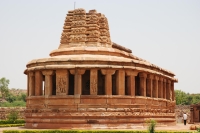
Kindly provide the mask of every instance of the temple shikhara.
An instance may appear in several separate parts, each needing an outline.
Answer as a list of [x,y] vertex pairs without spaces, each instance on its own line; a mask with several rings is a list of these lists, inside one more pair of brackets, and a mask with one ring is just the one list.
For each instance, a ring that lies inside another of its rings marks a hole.
[[133,55],[131,50],[111,41],[110,36],[108,21],[104,14],[99,13],[95,10],[91,10],[87,12],[83,9],[76,9],[68,12],[64,24],[59,47],[51,52],[49,58],[35,59],[27,63],[27,67],[24,72],[27,76],[27,89],[28,95],[26,105],[25,119],[27,128],[133,128],[138,125],[145,123],[147,119],[152,119],[156,120],[158,124],[165,125],[176,125],[175,114],[174,84],[177,80],[172,72],[166,70]]

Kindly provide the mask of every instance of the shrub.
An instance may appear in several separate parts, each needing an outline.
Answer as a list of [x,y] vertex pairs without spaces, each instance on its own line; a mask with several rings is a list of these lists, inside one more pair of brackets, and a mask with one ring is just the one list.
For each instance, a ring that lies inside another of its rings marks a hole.
[[24,124],[1,124],[0,127],[13,127],[24,126]]
[[16,100],[16,96],[12,95],[8,95],[10,96],[6,97],[6,101],[8,101],[10,103],[14,102]]
[[148,120],[146,122],[148,125],[148,132],[151,133],[155,133],[155,131],[156,121],[152,119]]
[[0,107],[25,107],[26,106],[26,102],[22,101],[12,101],[14,102],[9,103],[11,102],[4,102],[0,104]]
[[200,132],[200,126],[198,129],[197,127],[197,132]]
[[15,122],[18,118],[19,114],[18,111],[12,110],[8,115],[8,119],[10,122],[15,123]]
[[[0,120],[0,125],[9,124],[13,124],[13,122],[9,120]],[[21,119],[19,119],[15,121],[15,124],[24,124],[25,122],[25,120]]]

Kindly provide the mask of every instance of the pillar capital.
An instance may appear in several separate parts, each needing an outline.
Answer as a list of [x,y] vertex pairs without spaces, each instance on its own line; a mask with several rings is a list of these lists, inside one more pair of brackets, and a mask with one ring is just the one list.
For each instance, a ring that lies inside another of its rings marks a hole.
[[163,77],[159,77],[159,81],[163,81]]
[[137,76],[138,74],[138,72],[136,71],[131,70],[127,70],[125,71],[127,76],[132,76],[130,75],[134,76]]
[[53,75],[54,71],[53,73],[53,70],[46,70],[42,71],[42,74],[45,75]]
[[171,83],[171,80],[167,80],[167,83]]
[[147,74],[145,73],[139,73],[139,77],[143,77],[146,78],[147,76]]
[[62,70],[56,70],[56,74],[59,73],[67,73],[69,71],[65,69],[60,69]]
[[158,80],[160,78],[158,76],[154,76],[154,80]]
[[147,77],[149,79],[153,79],[154,75],[148,74]]
[[71,72],[70,73],[74,75],[76,74],[76,73],[81,75],[85,73],[85,70],[83,69],[73,69],[69,71]]
[[27,74],[29,74],[29,76],[35,76],[33,71],[31,71]]
[[111,69],[101,69],[101,73],[104,75],[111,74],[109,75],[113,75],[115,72],[115,70]]

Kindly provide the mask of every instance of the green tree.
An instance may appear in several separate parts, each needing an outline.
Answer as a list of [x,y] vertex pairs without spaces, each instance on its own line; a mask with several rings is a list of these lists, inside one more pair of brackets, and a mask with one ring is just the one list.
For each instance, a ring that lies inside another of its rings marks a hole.
[[181,105],[185,104],[186,98],[187,98],[187,94],[184,92],[180,90],[175,90],[176,104],[177,105]]
[[21,93],[19,97],[19,100],[26,102],[26,94],[25,93]]
[[10,93],[9,93],[5,99],[7,99],[5,100],[9,102],[10,103],[14,103],[12,102],[16,101],[17,97]]
[[9,80],[4,77],[0,79],[0,91],[2,98],[4,98],[5,100],[5,98],[9,93],[8,87],[9,81]]
[[197,94],[193,96],[193,104],[197,104],[200,103],[200,94]]
[[185,105],[189,105],[193,104],[193,96],[191,95],[187,95],[184,102]]

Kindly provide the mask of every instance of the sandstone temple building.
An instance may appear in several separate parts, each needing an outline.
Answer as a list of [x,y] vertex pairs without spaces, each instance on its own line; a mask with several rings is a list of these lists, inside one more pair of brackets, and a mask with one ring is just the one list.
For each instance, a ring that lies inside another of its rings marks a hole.
[[26,127],[31,128],[115,128],[133,128],[137,125],[143,123],[149,119],[155,119],[159,124],[170,125],[176,124],[175,113],[174,84],[177,80],[172,72],[168,71],[133,55],[131,50],[115,43],[111,41],[107,17],[95,10],[91,10],[87,12],[83,9],[77,9],[69,11],[66,17],[59,47],[51,52],[49,58],[36,59],[28,62],[27,67],[24,73],[27,75],[27,83],[28,93],[25,116],[26,118]]

